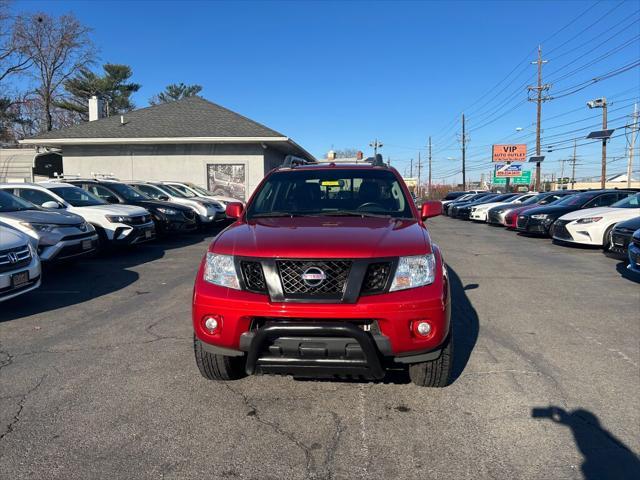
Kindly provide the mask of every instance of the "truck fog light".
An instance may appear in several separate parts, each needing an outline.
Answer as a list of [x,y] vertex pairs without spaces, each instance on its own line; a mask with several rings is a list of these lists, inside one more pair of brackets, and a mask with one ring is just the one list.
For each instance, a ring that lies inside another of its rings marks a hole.
[[413,330],[416,335],[424,337],[429,336],[432,330],[432,329],[431,325],[426,321],[422,320],[421,321],[417,321],[413,322]]
[[214,333],[219,327],[221,318],[217,316],[206,316],[203,320],[204,326],[206,330],[210,333]]

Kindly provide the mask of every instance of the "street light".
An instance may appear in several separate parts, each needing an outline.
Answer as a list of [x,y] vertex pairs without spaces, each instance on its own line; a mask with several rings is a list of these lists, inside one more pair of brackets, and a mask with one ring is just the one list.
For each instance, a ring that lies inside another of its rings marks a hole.
[[[602,148],[601,171],[601,188],[605,189],[606,181],[606,143],[610,135],[603,135],[601,136],[593,135],[597,132],[591,132],[587,138],[602,138]],[[604,133],[607,129],[607,101],[605,97],[601,97],[587,102],[587,106],[591,109],[598,108],[602,108],[603,112],[602,127]]]

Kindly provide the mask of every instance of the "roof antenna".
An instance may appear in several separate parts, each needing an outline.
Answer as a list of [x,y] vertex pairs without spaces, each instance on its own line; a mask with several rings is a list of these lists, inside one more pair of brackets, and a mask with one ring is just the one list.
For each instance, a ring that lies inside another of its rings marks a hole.
[[124,116],[125,115],[121,115],[120,117],[120,121],[121,125],[125,125]]

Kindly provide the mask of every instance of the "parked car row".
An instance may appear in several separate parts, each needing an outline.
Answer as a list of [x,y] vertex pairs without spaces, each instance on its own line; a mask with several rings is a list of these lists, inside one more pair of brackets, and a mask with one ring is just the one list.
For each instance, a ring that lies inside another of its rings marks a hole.
[[460,219],[486,223],[490,225],[500,226],[526,234],[551,237],[557,242],[568,244],[597,246],[614,255],[629,257],[629,269],[640,274],[640,193],[638,189],[603,189],[601,190],[564,190],[538,193],[534,192],[523,194],[502,194],[490,192],[450,192],[443,200],[443,214]]
[[117,245],[134,245],[150,241],[159,236],[190,232],[226,220],[225,208],[227,203],[235,200],[227,197],[217,198],[207,191],[189,183],[169,182],[121,182],[114,179],[86,179],[76,178],[51,180],[37,183],[0,183],[0,302],[37,288],[41,281],[41,262],[60,262],[92,254],[98,250],[106,250]]

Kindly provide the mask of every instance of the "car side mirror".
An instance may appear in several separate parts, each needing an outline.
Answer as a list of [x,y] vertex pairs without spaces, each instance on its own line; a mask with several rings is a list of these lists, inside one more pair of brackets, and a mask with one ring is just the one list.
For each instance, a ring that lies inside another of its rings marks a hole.
[[232,218],[239,218],[242,214],[244,207],[243,209],[243,204],[240,202],[231,202],[227,204],[225,212],[227,217]]
[[442,203],[439,201],[427,201],[422,204],[421,211],[421,216],[422,220],[426,220],[428,218],[434,217],[442,214]]
[[61,206],[58,202],[51,200],[43,203],[41,206],[46,209],[57,209],[61,208]]
[[114,204],[119,203],[119,202],[118,198],[112,195],[111,196],[107,196],[105,200],[109,203]]
[[166,195],[159,195],[157,198],[162,201],[168,201],[169,199],[170,198]]

